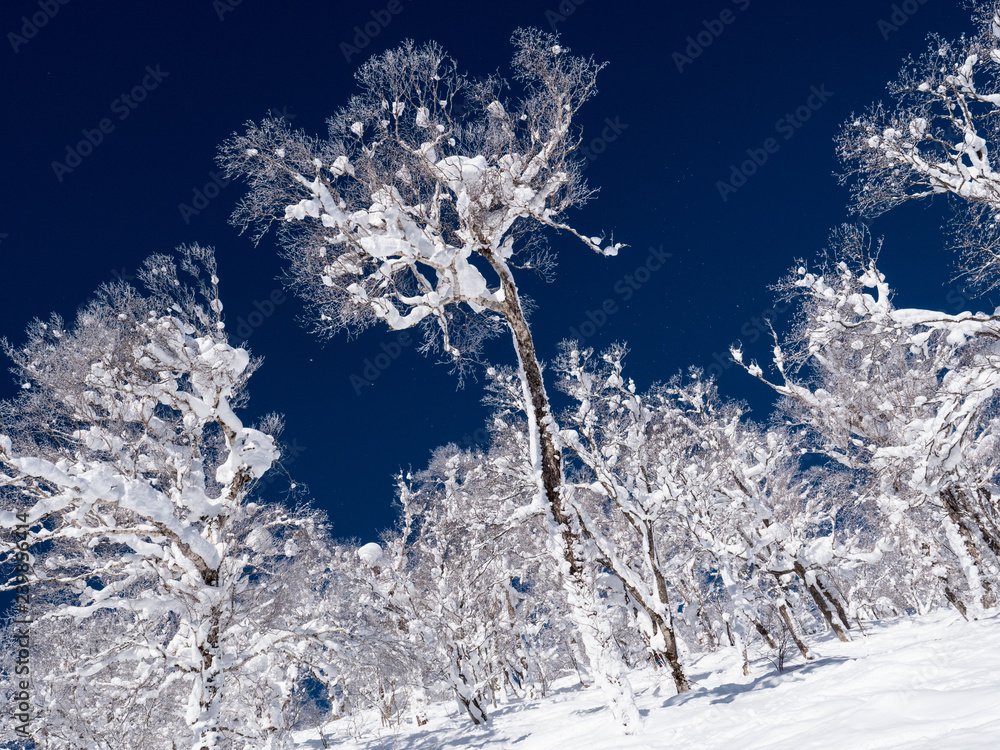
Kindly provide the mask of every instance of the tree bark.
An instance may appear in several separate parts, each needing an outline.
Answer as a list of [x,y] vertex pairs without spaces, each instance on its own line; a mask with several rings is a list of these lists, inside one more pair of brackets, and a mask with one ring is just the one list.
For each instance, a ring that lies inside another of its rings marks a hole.
[[841,621],[846,629],[850,629],[849,619],[844,608],[840,598],[830,593],[827,588],[823,584],[821,579],[817,576],[816,581],[816,585],[825,598],[833,604]]
[[794,626],[794,622],[788,609],[787,604],[782,603],[778,609],[787,630],[805,660],[812,660],[813,658],[809,650],[798,634]]
[[218,611],[212,615],[212,621],[204,642],[198,648],[201,658],[201,664],[196,679],[201,681],[197,721],[198,729],[198,737],[195,743],[195,750],[214,750],[218,747],[219,735],[217,703],[220,697],[223,677],[218,657],[219,635],[219,620]]
[[454,688],[457,700],[466,711],[474,725],[480,725],[488,723],[489,719],[485,710],[482,706],[478,695],[473,692],[463,671],[460,663],[456,662],[456,677],[454,681]]
[[997,601],[992,581],[983,575],[990,571],[990,567],[983,558],[975,538],[976,533],[980,534],[987,547],[996,554],[989,531],[983,528],[978,516],[970,506],[966,493],[962,489],[951,487],[940,491],[940,499],[951,520],[957,528],[968,553],[978,569],[980,582],[983,592],[980,604],[984,610],[991,608]]
[[967,612],[967,608],[963,602],[955,594],[948,586],[945,586],[944,592],[947,599],[960,613],[964,619],[968,620]]
[[763,624],[757,618],[750,617],[749,619],[757,631],[764,639],[770,648],[775,649],[777,648],[777,644]]
[[807,572],[804,567],[799,561],[795,561],[794,566],[794,570],[806,587],[820,611],[826,623],[834,632],[840,641],[847,642],[851,639],[845,633],[846,621],[843,625],[835,620],[825,596],[819,589],[816,584],[809,584],[807,577]]
[[[653,649],[655,653],[663,657],[670,667],[676,690],[678,694],[690,691],[690,685],[680,662],[674,630],[669,622],[643,597],[642,592],[637,591],[622,578],[622,583],[629,595],[645,612],[653,624],[654,634],[661,633],[665,644],[665,650]],[[612,567],[605,561],[601,562],[607,567]]]
[[[671,622],[669,622],[657,612],[650,612],[654,627],[659,629],[663,636],[666,646],[665,657],[670,666],[676,689],[678,694],[690,691],[690,685],[680,662],[675,633]],[[653,530],[651,521],[646,520],[647,556],[653,572],[658,600],[663,612],[669,612],[669,596],[665,579],[660,568],[655,546]]]
[[504,295],[501,309],[511,331],[520,366],[520,374],[525,392],[529,426],[537,434],[542,490],[553,522],[553,551],[560,565],[566,564],[564,582],[574,622],[578,629],[595,678],[609,696],[612,712],[628,733],[637,731],[641,722],[631,686],[626,676],[620,652],[616,652],[616,645],[606,637],[607,624],[600,621],[601,615],[595,604],[596,593],[588,585],[580,545],[580,529],[574,530],[574,518],[563,497],[561,449],[556,437],[556,427],[550,411],[541,369],[516,287],[508,269],[488,253],[481,253],[491,264],[499,277]]

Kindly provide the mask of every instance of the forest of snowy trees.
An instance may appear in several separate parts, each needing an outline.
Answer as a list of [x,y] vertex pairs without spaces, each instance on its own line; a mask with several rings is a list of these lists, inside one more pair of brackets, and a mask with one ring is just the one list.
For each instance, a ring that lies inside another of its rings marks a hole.
[[[569,53],[552,34],[523,29],[514,34],[513,80],[469,79],[436,44],[406,44],[361,66],[358,94],[334,114],[323,139],[294,130],[281,118],[251,124],[220,147],[220,164],[250,187],[233,220],[261,235],[274,227],[288,265],[288,283],[305,300],[313,329],[322,336],[383,324],[391,330],[421,328],[424,349],[482,377],[492,414],[484,446],[439,446],[426,468],[397,476],[398,524],[376,541],[335,541],[322,514],[306,505],[265,504],[255,494],[261,480],[280,465],[282,419],[275,413],[250,427],[239,416],[257,360],[229,340],[214,254],[196,245],[147,259],[135,285],[103,285],[70,324],[54,316],[32,324],[23,340],[5,345],[21,395],[0,405],[0,544],[16,601],[0,635],[7,653],[26,657],[3,665],[2,692],[19,711],[0,733],[5,746],[46,748],[291,748],[291,732],[331,721],[348,734],[354,717],[375,712],[384,726],[423,721],[430,703],[455,700],[470,724],[487,724],[496,707],[514,698],[544,696],[556,677],[570,673],[601,690],[625,733],[643,731],[628,672],[651,665],[676,694],[692,689],[691,655],[734,648],[748,671],[752,657],[812,660],[811,639],[826,631],[845,641],[863,636],[866,621],[950,607],[973,620],[1000,605],[1000,314],[899,309],[878,263],[881,240],[850,224],[834,231],[822,256],[795,260],[774,289],[794,314],[767,349],[730,352],[748,375],[772,387],[778,402],[768,421],[755,421],[697,368],[642,390],[629,377],[627,345],[597,351],[570,340],[554,352],[537,352],[517,282],[523,274],[551,271],[545,232],[571,234],[584,251],[613,257],[622,246],[568,213],[593,196],[582,176],[574,114],[594,93],[601,64]],[[991,169],[1000,140],[1000,16],[978,7],[976,34],[956,41],[934,39],[924,56],[909,61],[884,104],[846,122],[837,143],[856,212],[866,216],[939,193],[953,203],[957,271],[984,291],[1000,286],[1000,173]],[[482,343],[509,334],[516,367],[484,363]]]

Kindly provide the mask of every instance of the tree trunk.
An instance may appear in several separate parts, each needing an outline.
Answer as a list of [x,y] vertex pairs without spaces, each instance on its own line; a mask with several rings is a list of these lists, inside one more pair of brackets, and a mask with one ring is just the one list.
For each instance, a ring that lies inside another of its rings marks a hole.
[[[646,601],[641,592],[637,591],[622,578],[622,583],[629,595],[644,611],[652,623],[654,631],[652,635],[662,634],[665,648],[661,649],[650,647],[654,654],[662,656],[670,667],[676,690],[678,694],[690,691],[690,685],[680,663],[675,634],[671,625],[657,610],[650,602]],[[604,562],[606,567],[611,567]]]
[[957,597],[950,587],[945,586],[944,591],[946,597],[960,613],[964,619],[968,620],[967,608],[960,598]]
[[[993,551],[988,530],[984,530],[978,515],[969,506],[968,498],[961,488],[948,488],[940,491],[940,498],[949,517],[957,529],[966,551],[978,570],[978,584],[983,588],[979,604],[984,609],[988,609],[995,605],[997,600],[992,581],[983,575],[990,571],[991,567],[983,558],[975,538],[978,533],[986,545]],[[966,571],[968,577],[972,571]],[[970,581],[970,588],[974,587]],[[959,555],[959,550],[954,551]]]
[[526,403],[532,464],[538,464],[545,501],[553,523],[550,532],[554,555],[564,573],[563,580],[574,623],[578,630],[595,679],[608,696],[613,714],[629,733],[637,731],[641,723],[632,688],[625,673],[624,663],[596,601],[596,590],[588,584],[579,530],[574,530],[575,520],[565,502],[562,483],[561,450],[556,437],[557,428],[550,412],[541,369],[534,346],[532,337],[521,307],[517,290],[508,270],[484,253],[498,274],[504,294],[502,310],[511,331],[520,366],[520,375]]
[[831,594],[824,585],[821,579],[817,575],[816,584],[820,591],[827,600],[833,604],[841,621],[846,629],[850,629],[849,618],[847,615],[840,597]]
[[777,644],[769,632],[761,622],[757,618],[749,617],[750,621],[753,625],[758,633],[762,636],[770,648],[775,649],[777,648]]
[[794,622],[788,609],[787,604],[783,602],[779,607],[779,612],[788,632],[805,660],[812,660],[813,658],[809,650],[798,634],[794,626]]
[[806,587],[820,611],[826,623],[834,632],[840,641],[847,642],[851,639],[845,633],[846,622],[842,623],[838,622],[834,617],[824,595],[819,589],[816,584],[809,584],[807,577],[807,572],[804,567],[799,561],[795,561],[794,566],[794,570]]
[[219,747],[218,720],[218,703],[221,697],[221,684],[223,677],[218,655],[219,627],[218,616],[216,612],[212,618],[212,622],[204,642],[198,647],[201,658],[201,665],[196,678],[201,683],[199,693],[196,722],[197,738],[193,750],[215,750]]
[[658,602],[661,606],[657,612],[650,612],[654,628],[658,628],[664,639],[666,646],[664,655],[670,666],[678,695],[690,690],[690,685],[680,662],[675,632],[672,625],[667,619],[669,615],[665,617],[660,615],[660,611],[669,613],[669,596],[665,579],[660,568],[654,540],[654,535],[651,521],[646,520],[645,525],[647,548],[647,556],[653,572]]
[[976,491],[979,509],[974,514],[978,526],[988,547],[995,556],[1000,560],[1000,504],[986,488],[980,487]]
[[489,719],[487,713],[482,705],[481,697],[475,689],[475,680],[470,680],[466,674],[461,655],[457,650],[453,652],[450,674],[453,689],[459,704],[468,714],[474,725],[480,725],[488,723]]
[[551,416],[540,365],[538,361],[531,334],[521,308],[514,283],[507,275],[499,271],[505,296],[504,305],[505,317],[511,330],[520,365],[520,373],[525,392],[529,424],[536,428],[538,445],[532,448],[538,452],[531,460],[539,459],[542,485],[546,500],[561,535],[564,561],[569,565],[569,576],[575,579],[580,577],[580,561],[575,553],[576,541],[572,529],[572,517],[565,507],[562,495],[561,451],[553,434],[554,420]]

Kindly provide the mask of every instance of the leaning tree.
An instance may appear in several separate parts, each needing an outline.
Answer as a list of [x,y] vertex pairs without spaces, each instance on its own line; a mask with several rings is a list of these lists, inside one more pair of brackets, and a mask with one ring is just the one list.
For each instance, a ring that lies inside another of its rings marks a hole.
[[563,488],[562,449],[515,275],[519,271],[550,272],[553,263],[541,236],[545,229],[567,232],[601,255],[615,255],[620,246],[579,232],[566,221],[567,212],[590,197],[576,152],[581,140],[572,118],[596,90],[596,75],[603,66],[590,59],[570,55],[553,34],[520,29],[513,35],[515,80],[523,95],[513,102],[503,96],[509,82],[496,77],[473,81],[434,43],[418,46],[410,42],[370,60],[356,73],[361,90],[330,119],[327,138],[312,137],[275,118],[252,124],[221,146],[220,161],[228,175],[245,178],[251,188],[234,215],[236,225],[257,227],[257,240],[274,223],[288,264],[287,279],[309,306],[313,328],[322,334],[359,330],[380,320],[394,330],[422,327],[425,351],[440,351],[461,371],[477,361],[482,341],[506,328],[513,338],[528,419],[531,455],[538,491],[524,513],[544,513],[549,520],[552,551],[564,566],[567,590],[590,657],[605,686],[612,688],[616,714],[628,728],[640,721],[614,645],[600,637],[599,608],[586,582],[584,549],[578,519]]

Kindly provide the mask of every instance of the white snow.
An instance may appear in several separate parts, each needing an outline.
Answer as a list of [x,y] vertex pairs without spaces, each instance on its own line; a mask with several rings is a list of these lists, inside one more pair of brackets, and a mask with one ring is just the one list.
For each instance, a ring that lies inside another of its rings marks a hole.
[[[832,748],[879,750],[994,750],[1000,734],[1000,614],[969,623],[952,611],[865,625],[867,638],[855,632],[854,642],[842,643],[832,638],[812,636],[816,659],[808,664],[796,657],[781,675],[765,657],[751,662],[751,675],[744,678],[736,649],[726,649],[692,661],[690,671],[696,687],[684,696],[674,695],[668,673],[642,669],[630,673],[645,724],[641,734],[622,735],[597,688],[582,689],[572,677],[556,681],[546,697],[535,701],[515,700],[494,710],[487,727],[474,728],[455,709],[454,702],[430,707],[428,724],[418,728],[412,719],[398,730],[382,728],[376,716],[366,723],[368,735],[356,740],[346,720],[325,725],[327,741],[344,750],[468,748],[535,750],[664,750],[676,748],[703,750],[828,750]],[[323,748],[316,729],[297,734],[297,748]]]
[[381,561],[383,554],[381,546],[376,543],[367,543],[358,549],[357,554],[361,561],[367,566],[372,567],[376,565]]

